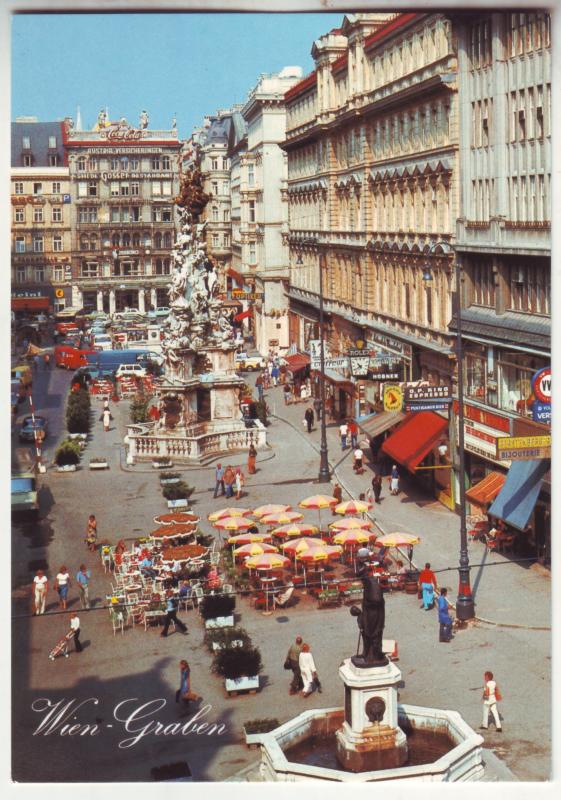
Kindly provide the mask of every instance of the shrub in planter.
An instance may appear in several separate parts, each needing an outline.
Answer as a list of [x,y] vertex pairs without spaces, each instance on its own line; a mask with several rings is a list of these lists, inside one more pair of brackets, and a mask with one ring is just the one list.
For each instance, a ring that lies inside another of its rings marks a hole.
[[200,604],[200,613],[204,620],[214,619],[218,617],[225,617],[229,616],[233,613],[235,606],[235,595],[217,594],[212,595],[205,595]]
[[69,408],[67,410],[66,420],[67,428],[70,433],[88,433],[90,425],[90,413],[87,409],[79,407]]
[[69,440],[64,440],[56,450],[54,459],[57,466],[75,465],[79,463],[80,459],[80,446],[77,441]]
[[162,493],[166,500],[188,499],[194,491],[194,487],[190,487],[185,482],[181,481],[178,483],[162,487]]
[[180,479],[180,475],[179,473],[171,472],[167,472],[163,471],[165,472],[161,472],[159,476],[160,480]]
[[131,422],[136,424],[150,421],[148,411],[151,399],[142,394],[137,394],[132,399],[130,407],[130,416]]
[[280,721],[276,718],[264,718],[262,719],[258,719],[246,721],[243,725],[246,734],[251,734],[266,733],[271,731],[280,726]]
[[239,647],[227,648],[217,651],[213,661],[212,671],[221,676],[227,679],[234,680],[246,676],[256,676],[261,672],[263,667],[260,652],[258,648],[249,644]]
[[[240,641],[244,644],[241,646],[251,645],[251,640],[249,635],[245,629],[236,627],[231,628],[212,628],[207,630],[205,634],[205,642],[208,648],[212,651],[216,649],[232,647],[232,643]],[[214,643],[219,646],[217,648],[213,647]]]
[[196,539],[197,543],[205,547],[211,546],[214,539],[214,535],[206,533],[197,534]]

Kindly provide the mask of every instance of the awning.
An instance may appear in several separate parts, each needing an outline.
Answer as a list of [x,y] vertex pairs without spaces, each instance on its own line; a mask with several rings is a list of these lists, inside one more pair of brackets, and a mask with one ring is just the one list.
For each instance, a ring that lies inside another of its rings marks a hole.
[[250,307],[249,309],[234,316],[234,321],[238,322],[243,320],[243,319],[251,317],[253,313],[253,307]]
[[512,462],[503,487],[488,511],[488,514],[503,520],[508,524],[522,531],[526,529],[538,497],[543,479],[550,467],[550,462],[547,458],[542,460],[516,461]]
[[[334,370],[329,368],[324,368],[324,377],[330,382],[337,385],[341,390],[354,394],[356,388],[354,383],[346,378],[342,375]],[[321,371],[317,370],[315,371],[318,373]]]
[[49,308],[50,302],[48,297],[13,297],[11,300],[11,308],[14,310],[48,310]]
[[391,458],[404,466],[412,472],[431,450],[434,444],[441,438],[448,428],[448,420],[431,411],[409,413],[405,419],[383,444],[381,450]]
[[466,491],[466,498],[469,502],[482,508],[484,508],[493,501],[502,488],[506,479],[505,474],[494,471],[488,474],[485,478]]
[[283,359],[289,371],[295,373],[302,370],[307,367],[310,363],[310,358],[307,354],[301,353],[295,353],[297,354],[289,355],[285,356]]
[[226,269],[226,274],[234,279],[238,283],[240,287],[244,285],[245,281],[244,276],[235,270],[231,267]]
[[387,430],[394,425],[406,418],[404,413],[396,411],[388,411],[384,412],[376,413],[360,418],[355,418],[355,421],[360,429],[366,434],[371,437],[375,437]]

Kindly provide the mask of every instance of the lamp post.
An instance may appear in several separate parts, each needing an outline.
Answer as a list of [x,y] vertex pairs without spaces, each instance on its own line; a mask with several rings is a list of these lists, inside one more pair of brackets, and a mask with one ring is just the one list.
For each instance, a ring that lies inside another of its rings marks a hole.
[[[430,246],[427,256],[437,247],[448,248],[454,255],[456,289],[455,308],[457,324],[456,343],[458,402],[458,422],[459,432],[458,436],[459,458],[460,510],[460,545],[459,568],[459,582],[458,595],[456,603],[456,615],[459,620],[466,620],[471,619],[475,616],[474,603],[470,583],[470,572],[467,542],[465,472],[464,439],[464,400],[463,377],[463,356],[461,310],[461,266],[456,256],[454,247],[447,242],[436,242]],[[432,281],[430,264],[428,262],[423,271],[423,281]]]

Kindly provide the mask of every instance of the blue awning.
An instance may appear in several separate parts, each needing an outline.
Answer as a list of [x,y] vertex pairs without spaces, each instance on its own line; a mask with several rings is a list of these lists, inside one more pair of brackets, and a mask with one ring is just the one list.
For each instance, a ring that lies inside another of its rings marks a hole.
[[503,487],[488,510],[488,514],[503,520],[508,524],[520,530],[524,530],[528,524],[538,497],[543,479],[550,467],[550,462],[546,459],[540,460],[518,461],[512,462]]

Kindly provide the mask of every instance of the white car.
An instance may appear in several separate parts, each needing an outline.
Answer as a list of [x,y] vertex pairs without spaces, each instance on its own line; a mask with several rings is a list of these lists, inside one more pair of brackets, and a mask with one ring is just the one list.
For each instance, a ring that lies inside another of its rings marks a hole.
[[137,377],[141,378],[146,377],[147,371],[141,364],[136,363],[132,364],[122,364],[117,368],[116,373],[116,379],[127,377]]
[[150,311],[149,311],[147,315],[149,319],[157,319],[166,318],[170,313],[170,307],[158,307]]
[[235,366],[241,370],[253,371],[265,368],[266,364],[265,359],[259,354],[249,355],[245,352],[236,353],[234,358]]
[[101,334],[97,335],[94,335],[92,345],[94,349],[103,350],[103,351],[112,349],[112,341],[111,337],[107,334]]

